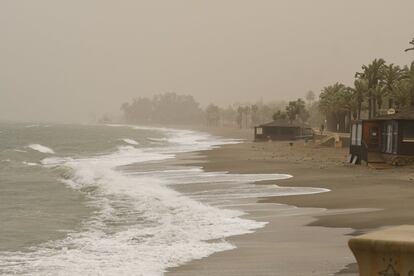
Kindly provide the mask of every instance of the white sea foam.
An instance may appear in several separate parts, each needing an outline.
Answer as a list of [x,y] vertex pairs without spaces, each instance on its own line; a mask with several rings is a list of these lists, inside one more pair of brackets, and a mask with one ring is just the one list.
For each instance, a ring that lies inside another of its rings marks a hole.
[[156,138],[148,137],[147,140],[151,142],[159,143],[164,142],[168,142],[168,139],[166,138]]
[[[136,163],[159,161],[172,158],[179,152],[208,149],[224,143],[236,143],[237,141],[223,140],[195,132],[161,129],[166,134],[169,147],[147,148],[136,148],[132,146],[121,146],[116,152],[107,155],[81,159],[51,157],[41,160],[45,167],[61,167],[70,169],[71,174],[62,181],[71,188],[86,194],[98,210],[95,215],[84,223],[84,229],[78,233],[69,233],[65,239],[51,242],[32,248],[27,252],[0,252],[0,273],[42,275],[162,275],[167,268],[177,266],[194,259],[202,258],[216,252],[235,248],[225,238],[231,236],[249,233],[264,226],[267,222],[260,222],[242,218],[243,212],[236,210],[221,209],[205,203],[219,204],[219,202],[245,197],[250,193],[256,196],[274,194],[321,192],[321,190],[283,190],[277,186],[255,187],[252,182],[260,180],[274,180],[285,179],[292,176],[275,174],[267,175],[235,175],[224,172],[206,173],[200,168],[182,168],[158,170],[136,173],[125,173],[119,167]],[[188,185],[193,183],[204,188],[186,195],[173,190],[170,186],[179,185]],[[222,184],[217,187],[203,190],[206,185],[214,185],[214,183]]]
[[136,141],[132,139],[126,138],[122,139],[121,140],[128,144],[133,145],[139,145],[139,142]]
[[21,153],[25,153],[28,151],[23,150],[15,149],[13,151]]
[[49,154],[53,154],[55,153],[51,148],[38,144],[31,144],[27,146],[29,147],[27,148],[30,148],[36,151],[43,153]]
[[27,166],[35,166],[39,165],[39,164],[31,162],[23,161],[22,163]]

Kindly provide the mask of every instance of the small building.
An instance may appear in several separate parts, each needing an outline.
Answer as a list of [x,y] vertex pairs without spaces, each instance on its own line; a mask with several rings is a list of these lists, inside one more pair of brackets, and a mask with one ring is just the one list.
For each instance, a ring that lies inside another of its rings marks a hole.
[[287,120],[278,120],[265,124],[254,127],[254,133],[255,141],[281,140],[309,139],[313,139],[313,132],[312,128],[308,125],[302,123],[296,122],[291,122]]
[[351,132],[351,140],[350,149],[351,159],[355,163],[360,163],[364,161],[368,163],[378,163],[385,162],[397,165],[414,162],[414,109],[411,109],[379,117],[373,119],[356,121],[352,123]]

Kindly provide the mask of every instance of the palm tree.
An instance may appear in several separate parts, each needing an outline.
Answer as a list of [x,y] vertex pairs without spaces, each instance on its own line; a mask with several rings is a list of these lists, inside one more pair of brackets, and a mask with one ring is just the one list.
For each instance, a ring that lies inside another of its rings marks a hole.
[[244,108],[240,106],[237,109],[237,115],[236,119],[238,127],[241,129],[243,125],[242,122],[243,122],[243,118]]
[[220,119],[220,108],[217,106],[213,104],[209,104],[206,109],[205,111],[206,115],[206,118],[208,126],[213,126],[218,127]]
[[409,67],[407,66],[406,65],[404,70],[405,72],[404,80],[406,89],[408,93],[409,98],[407,99],[410,106],[414,108],[414,60]]
[[[340,124],[345,114],[348,110],[346,103],[345,95],[348,94],[344,91],[347,90],[345,85],[338,83],[325,87],[322,91],[319,97],[320,99],[319,104],[319,108],[322,113],[328,118],[335,118],[335,125]],[[333,125],[330,126],[333,128]]]
[[287,116],[287,114],[286,113],[281,111],[282,110],[279,110],[273,114],[272,117],[274,121],[281,120],[286,120]]
[[[383,86],[384,90],[383,92],[384,96],[390,96],[391,98],[390,100],[394,101],[394,99],[392,99],[393,92],[395,88],[396,84],[404,78],[404,70],[399,67],[400,66],[395,66],[394,64],[390,64],[390,65],[384,67],[383,75],[383,79],[381,82],[382,87]],[[381,108],[380,103],[378,103],[379,107],[380,108]],[[389,107],[392,107],[392,104],[390,103]]]
[[381,110],[385,96],[387,96],[387,90],[385,86],[380,84],[373,88],[372,91],[372,96],[376,105],[375,109],[377,106],[379,111],[380,110]]
[[376,115],[376,99],[374,99],[373,95],[376,88],[379,84],[382,79],[383,79],[383,75],[384,67],[386,63],[384,59],[375,59],[371,64],[362,66],[362,72],[357,72],[355,75],[356,78],[366,79],[368,83],[368,89],[369,119]]
[[313,101],[314,103],[315,97],[315,93],[311,90],[309,90],[306,94],[305,99],[306,97],[306,99],[310,106],[311,104],[312,106]]
[[251,121],[253,125],[255,125],[259,123],[259,113],[258,115],[259,110],[259,106],[257,104],[253,104],[251,107]]
[[414,107],[414,60],[410,66],[405,66],[402,71],[402,75],[401,80],[395,83],[394,88],[392,92],[392,96],[394,99],[398,108],[409,107],[407,106]]
[[360,103],[358,97],[358,95],[353,88],[349,87],[345,87],[339,91],[339,100],[341,103],[343,111],[347,113],[348,117],[348,123],[346,126],[346,130],[349,130],[350,124],[352,118],[356,119],[357,117],[357,111]]
[[354,88],[352,89],[354,92],[354,96],[357,103],[357,119],[361,119],[361,116],[362,104],[367,93],[368,89],[368,83],[366,79],[356,79],[354,82]]
[[[405,52],[412,50],[414,50],[414,47],[406,49],[405,48]],[[414,37],[413,40],[410,42],[408,43],[414,46]]]
[[245,128],[248,128],[249,120],[250,107],[249,106],[245,106],[243,110],[245,115]]
[[410,98],[409,92],[410,88],[409,83],[405,80],[403,80],[401,81],[395,85],[392,94],[392,96],[395,102],[395,106],[398,108],[402,108],[406,107],[408,100],[406,100]]

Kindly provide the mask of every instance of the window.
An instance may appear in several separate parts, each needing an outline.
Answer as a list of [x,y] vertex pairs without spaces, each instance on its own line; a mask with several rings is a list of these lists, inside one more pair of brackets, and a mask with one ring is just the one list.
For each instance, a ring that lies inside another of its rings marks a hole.
[[362,123],[359,123],[357,129],[357,134],[356,139],[357,145],[360,145],[358,146],[362,145]]
[[403,142],[414,142],[414,122],[408,122],[410,123],[405,123],[403,126],[402,132],[403,134]]
[[392,153],[393,151],[393,125],[390,123],[388,123],[386,131],[386,142],[387,140],[386,148],[386,152],[388,153]]
[[396,154],[397,154],[398,144],[398,123],[394,121],[393,124],[393,153]]
[[356,123],[352,125],[351,142],[352,145],[360,146],[362,142],[362,124],[360,123]]
[[263,133],[263,128],[256,128],[256,134],[258,135],[262,135]]

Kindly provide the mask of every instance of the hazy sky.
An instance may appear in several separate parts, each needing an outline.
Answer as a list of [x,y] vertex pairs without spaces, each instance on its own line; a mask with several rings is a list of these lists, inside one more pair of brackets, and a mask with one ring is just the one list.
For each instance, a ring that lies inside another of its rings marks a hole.
[[116,113],[121,103],[135,97],[171,91],[195,96],[203,105],[212,102],[223,104],[245,101],[291,99],[303,96],[309,90],[319,91],[323,86],[339,81],[350,85],[354,74],[362,65],[379,56],[398,64],[406,64],[414,60],[414,53],[403,53],[414,34],[414,0],[404,0],[203,0],[128,1],[84,0],[0,0],[0,120],[53,120],[84,121],[100,115],[105,111]]

